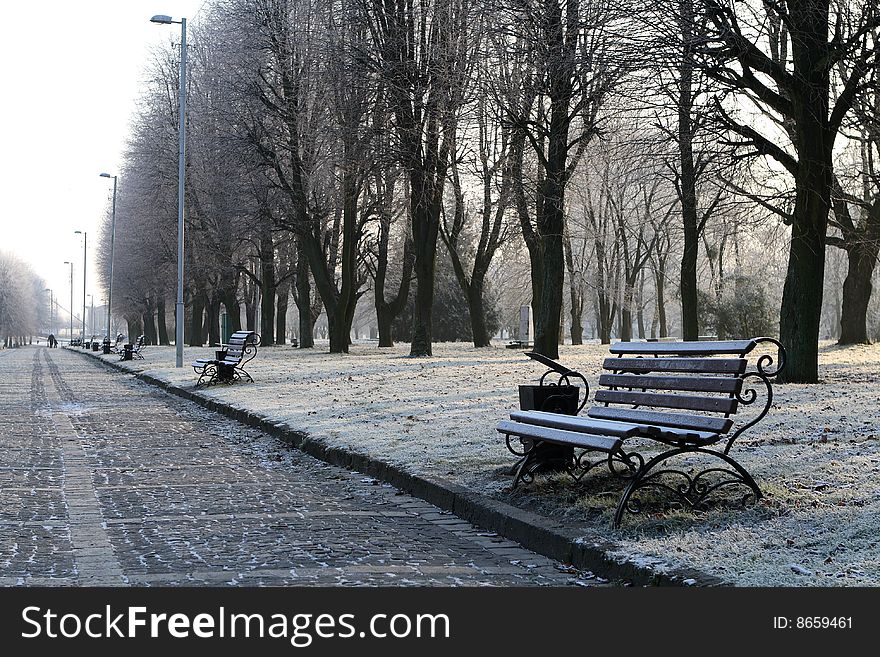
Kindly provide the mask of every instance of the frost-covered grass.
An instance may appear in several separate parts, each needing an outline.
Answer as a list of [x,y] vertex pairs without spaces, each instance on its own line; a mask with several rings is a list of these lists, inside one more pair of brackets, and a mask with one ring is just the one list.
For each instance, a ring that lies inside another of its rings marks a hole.
[[[716,504],[701,512],[683,512],[661,504],[638,516],[628,515],[620,532],[610,529],[610,519],[623,485],[600,466],[577,484],[562,476],[541,477],[532,485],[510,493],[508,470],[513,461],[494,425],[518,404],[517,384],[535,382],[544,369],[518,352],[499,346],[477,350],[466,344],[437,344],[432,358],[408,358],[408,344],[380,350],[374,343],[355,344],[347,357],[327,354],[325,345],[309,351],[286,346],[263,348],[248,367],[256,383],[205,388],[203,394],[259,413],[332,444],[362,452],[423,475],[444,477],[485,494],[585,527],[585,539],[613,542],[619,555],[646,561],[656,568],[693,567],[739,585],[880,586],[880,346],[821,347],[821,385],[776,385],[774,405],[768,417],[734,444],[732,453],[755,477],[766,496],[759,504],[745,509],[733,504]],[[174,369],[174,348],[145,347],[143,360],[125,365],[181,386],[193,386],[196,378],[190,367]],[[608,347],[591,344],[561,347],[560,361],[584,374],[594,386]],[[211,348],[186,348],[185,362],[214,354]]]

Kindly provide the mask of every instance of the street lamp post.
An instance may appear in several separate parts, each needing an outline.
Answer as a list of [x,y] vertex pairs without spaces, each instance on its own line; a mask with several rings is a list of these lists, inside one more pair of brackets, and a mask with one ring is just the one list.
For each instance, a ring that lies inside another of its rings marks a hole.
[[68,345],[72,341],[73,331],[73,261],[65,261],[64,264],[70,266],[70,304],[69,308],[70,322],[70,327],[69,340]]
[[113,179],[113,191],[111,229],[111,247],[109,271],[109,279],[107,304],[106,333],[106,337],[109,339],[111,331],[111,311],[112,295],[113,273],[115,237],[116,203],[117,176],[102,172],[99,176]]
[[82,326],[82,338],[85,339],[85,324],[86,302],[86,277],[87,255],[87,232],[78,230],[73,232],[76,234],[82,234],[84,239],[83,246],[83,303]]
[[184,262],[184,205],[185,171],[186,120],[186,19],[182,18],[178,21],[172,20],[171,16],[161,15],[155,15],[149,20],[157,24],[181,24],[181,30],[179,93],[179,150],[178,185],[178,269],[176,316],[176,367],[181,368],[183,363],[184,321],[183,276]]

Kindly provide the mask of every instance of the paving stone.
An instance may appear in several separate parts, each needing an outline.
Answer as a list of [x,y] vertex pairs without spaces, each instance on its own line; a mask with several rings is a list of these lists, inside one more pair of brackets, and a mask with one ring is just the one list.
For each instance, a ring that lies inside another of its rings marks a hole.
[[567,586],[579,575],[558,570],[557,563],[479,529],[457,517],[363,475],[343,470],[287,447],[277,439],[61,349],[23,348],[4,355],[0,415],[0,585],[258,586],[262,585],[425,586],[461,585],[498,586]]

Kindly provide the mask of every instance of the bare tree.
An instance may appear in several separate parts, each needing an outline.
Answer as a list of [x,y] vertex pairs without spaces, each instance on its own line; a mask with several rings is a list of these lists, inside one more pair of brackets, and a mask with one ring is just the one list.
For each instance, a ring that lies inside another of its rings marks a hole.
[[469,13],[463,0],[426,0],[418,4],[402,0],[390,0],[386,3],[364,1],[375,49],[371,62],[387,89],[400,163],[407,174],[416,285],[411,356],[432,355],[431,333],[436,249],[444,191],[462,98],[465,76],[467,40],[465,36]]
[[498,93],[508,121],[513,128],[511,148],[513,193],[525,243],[530,255],[535,323],[535,350],[552,358],[558,357],[558,341],[563,303],[564,273],[565,191],[589,140],[597,133],[600,107],[620,75],[620,57],[610,55],[611,25],[618,10],[602,0],[522,0],[517,2],[499,2],[494,13],[497,20],[495,46],[503,76]]
[[[870,71],[875,67],[878,44],[870,35],[880,20],[877,0],[866,0],[857,7],[828,0],[765,0],[760,8],[753,2],[729,3],[718,0],[701,0],[696,20],[707,22],[705,44],[696,51],[700,65],[741,102],[756,108],[767,123],[777,128],[776,134],[768,134],[764,125],[747,119],[721,100],[716,105],[724,124],[739,137],[737,145],[751,154],[770,156],[787,170],[794,180],[795,191],[789,259],[780,315],[780,338],[789,358],[782,375],[786,381],[810,383],[818,381],[818,344],[828,215],[832,205],[833,172],[832,155],[841,124],[851,109]],[[845,59],[852,74],[839,89],[831,82],[836,65]],[[779,142],[786,135],[791,147]]]
[[[508,127],[492,122],[495,111],[488,105],[488,95],[478,91],[474,121],[477,134],[473,149],[463,153],[464,147],[459,146],[453,156],[451,170],[453,199],[452,220],[444,213],[440,228],[440,236],[447,248],[456,277],[466,297],[475,348],[489,346],[491,337],[488,332],[484,302],[486,280],[493,258],[500,247],[510,236],[506,219],[506,211],[509,203],[511,183],[509,154],[510,144],[510,131]],[[466,198],[462,182],[461,168],[465,163],[469,167],[481,193],[477,213]],[[467,242],[475,245],[469,249],[470,271],[466,271],[465,247],[462,243],[463,233],[475,223],[479,231]],[[490,73],[486,64],[479,64],[477,75],[485,79]]]

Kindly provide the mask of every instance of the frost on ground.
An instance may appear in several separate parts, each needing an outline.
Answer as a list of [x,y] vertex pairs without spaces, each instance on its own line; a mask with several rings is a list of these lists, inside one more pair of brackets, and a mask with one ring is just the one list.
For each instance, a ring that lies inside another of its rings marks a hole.
[[[639,516],[627,515],[622,530],[612,531],[609,520],[624,485],[599,467],[576,485],[563,476],[540,477],[534,484],[511,493],[509,469],[513,461],[494,425],[518,404],[517,385],[536,382],[544,370],[518,351],[497,347],[476,349],[465,344],[436,344],[433,358],[408,358],[408,344],[384,350],[371,343],[354,345],[347,356],[281,346],[262,348],[248,367],[256,383],[206,387],[204,394],[239,408],[251,410],[332,445],[365,453],[423,476],[442,477],[488,495],[584,528],[584,540],[613,543],[615,557],[651,564],[655,568],[695,568],[734,584],[750,586],[880,586],[880,345],[820,348],[821,385],[775,385],[771,414],[734,444],[732,453],[754,476],[766,496],[759,504],[745,509],[733,504],[716,504],[701,512],[681,512],[663,504]],[[143,360],[124,365],[181,386],[193,387],[196,377],[190,368],[174,369],[174,348],[145,347]],[[608,347],[590,344],[560,347],[560,362],[583,373],[594,386]],[[213,348],[186,348],[185,362],[213,355]]]

